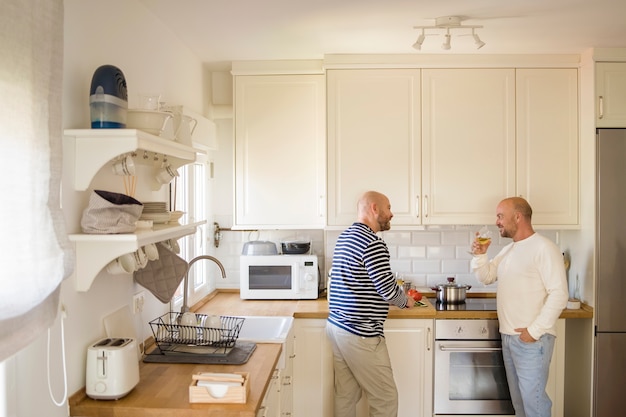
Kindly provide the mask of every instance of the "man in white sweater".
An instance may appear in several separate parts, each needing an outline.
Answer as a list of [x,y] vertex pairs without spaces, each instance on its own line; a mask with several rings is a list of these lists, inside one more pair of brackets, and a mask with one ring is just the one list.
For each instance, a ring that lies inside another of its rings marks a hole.
[[480,282],[488,285],[498,280],[497,295],[497,312],[502,340],[503,356],[510,392],[517,417],[550,417],[552,403],[545,390],[556,335],[555,326],[557,320],[567,303],[568,293],[563,257],[555,243],[534,232],[531,221],[532,210],[528,202],[522,198],[514,197],[502,200],[497,206],[496,221],[501,237],[510,238],[514,241],[505,247],[490,261],[486,254],[490,241],[481,245],[476,239],[472,245],[473,258],[470,266]]

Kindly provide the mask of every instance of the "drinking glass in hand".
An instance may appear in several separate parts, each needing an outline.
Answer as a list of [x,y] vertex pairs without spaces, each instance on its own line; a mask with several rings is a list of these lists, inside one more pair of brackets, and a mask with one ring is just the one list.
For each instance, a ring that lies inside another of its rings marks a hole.
[[[482,246],[487,244],[491,241],[492,235],[491,231],[489,230],[487,226],[482,226],[476,234],[474,240],[478,245]],[[473,244],[472,251],[469,251],[470,254],[475,255],[475,248]]]

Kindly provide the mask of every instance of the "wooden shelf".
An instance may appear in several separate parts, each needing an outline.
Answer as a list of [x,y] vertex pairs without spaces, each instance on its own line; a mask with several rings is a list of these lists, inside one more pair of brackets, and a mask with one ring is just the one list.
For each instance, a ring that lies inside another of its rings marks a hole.
[[[71,152],[73,158],[74,170],[73,188],[78,191],[87,190],[93,178],[102,166],[121,155],[132,152],[139,152],[144,151],[167,156],[169,164],[175,168],[196,161],[197,154],[203,152],[186,145],[135,129],[69,129],[64,131],[66,141],[73,141],[73,143],[66,143],[66,150]],[[153,188],[162,186],[155,181]],[[68,157],[70,152],[65,152],[65,157]]]
[[195,233],[197,227],[207,222],[201,221],[184,225],[176,224],[155,225],[152,229],[138,229],[135,233],[103,235],[93,234],[75,234],[69,235],[69,239],[75,244],[76,258],[76,289],[83,292],[88,291],[99,272],[112,260],[126,253],[130,253],[150,243],[155,243],[178,238]]

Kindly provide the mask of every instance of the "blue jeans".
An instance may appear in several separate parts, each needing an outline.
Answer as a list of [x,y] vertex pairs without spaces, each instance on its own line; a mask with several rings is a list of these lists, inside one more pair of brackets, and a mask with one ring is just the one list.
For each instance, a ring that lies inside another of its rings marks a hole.
[[555,336],[545,333],[540,339],[533,343],[522,342],[518,335],[510,335],[502,334],[502,346],[504,363],[510,392],[513,404],[517,417],[551,417],[552,402],[546,392],[546,387],[549,373],[549,369],[555,342]]

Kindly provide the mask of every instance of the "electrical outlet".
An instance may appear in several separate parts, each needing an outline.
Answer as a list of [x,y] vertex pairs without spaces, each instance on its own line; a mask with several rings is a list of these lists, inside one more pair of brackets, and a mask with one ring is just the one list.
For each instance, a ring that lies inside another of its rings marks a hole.
[[145,293],[146,292],[142,291],[134,295],[133,300],[133,314],[141,313],[143,310],[145,298],[144,297]]

